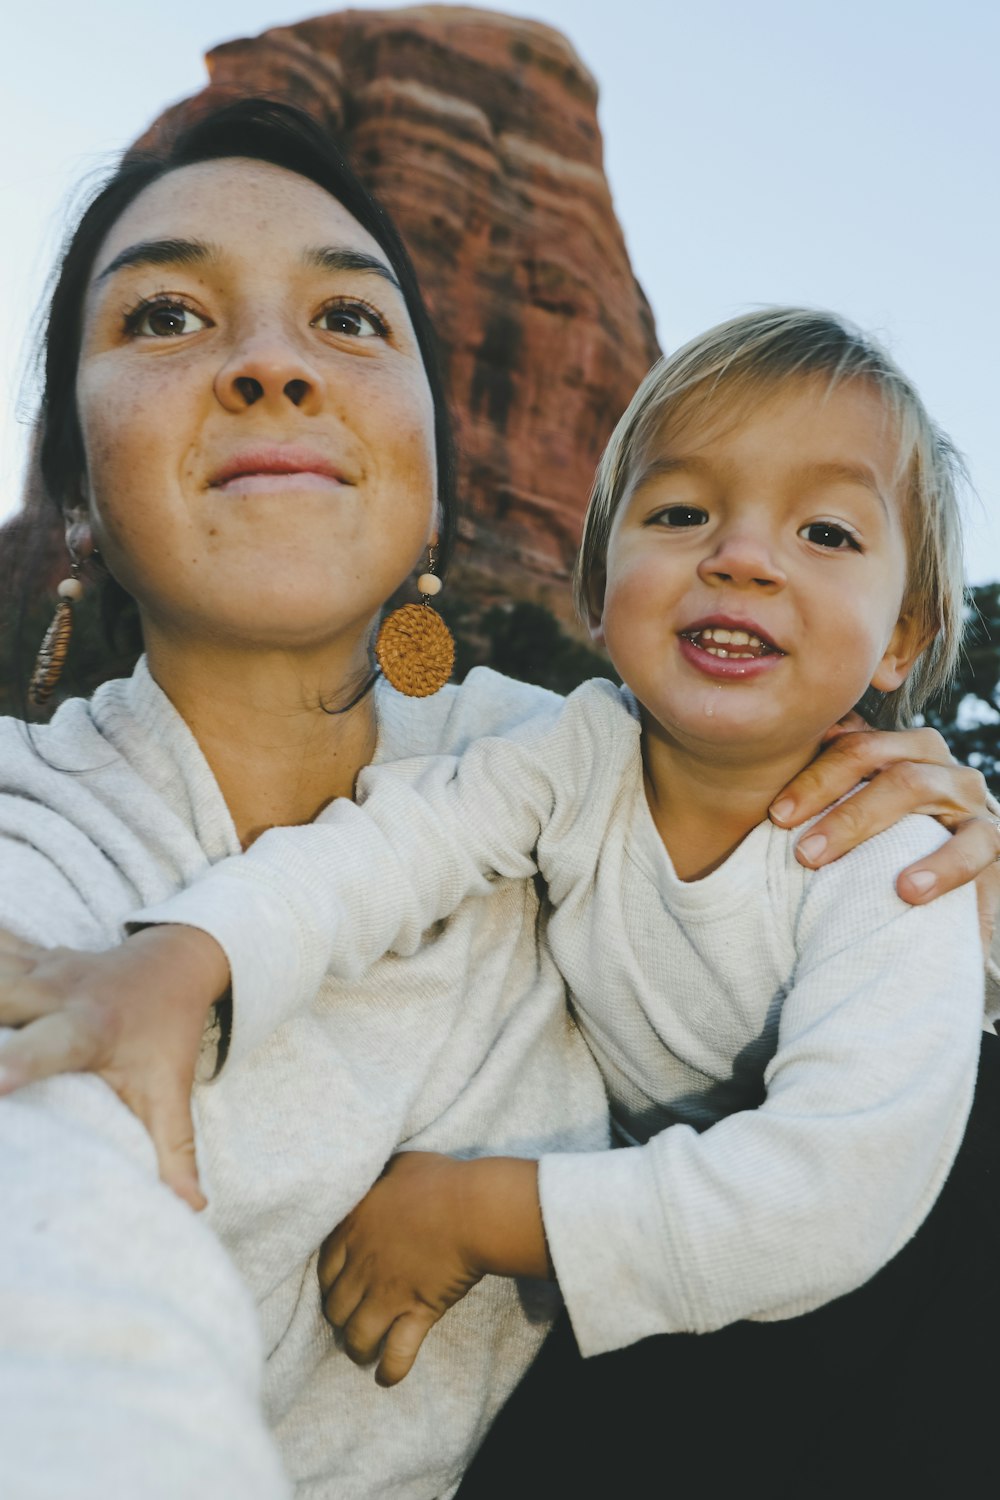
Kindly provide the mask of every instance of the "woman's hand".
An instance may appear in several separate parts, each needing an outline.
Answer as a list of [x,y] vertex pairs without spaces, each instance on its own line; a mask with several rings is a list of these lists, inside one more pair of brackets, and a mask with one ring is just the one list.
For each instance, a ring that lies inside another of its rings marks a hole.
[[430,1328],[486,1274],[546,1276],[550,1271],[537,1195],[537,1163],[505,1157],[463,1161],[434,1153],[407,1152],[393,1158],[368,1194],[323,1243],[318,1269],[325,1316],[343,1335],[346,1353],[359,1365],[378,1360],[376,1379],[383,1387],[395,1384],[407,1375]]
[[[955,835],[943,847],[901,872],[895,887],[902,900],[918,905],[975,879],[985,946],[987,950],[1000,903],[1000,825],[988,807],[985,781],[979,772],[956,764],[940,734],[928,728],[891,732],[871,730],[858,715],[850,715],[830,732],[826,748],[773,799],[771,818],[782,827],[793,827],[821,812],[839,798],[847,798],[823,816],[798,843],[797,858],[810,868],[825,865],[912,812],[933,816]],[[850,797],[846,795],[860,782],[867,783]]]
[[0,931],[0,1025],[20,1028],[0,1043],[0,1095],[61,1072],[91,1071],[102,1077],[145,1125],[156,1148],[161,1179],[196,1210],[205,1206],[197,1175],[190,1096],[206,1018],[213,1002],[229,987],[228,963],[215,940],[194,928],[161,926],[143,929],[112,950],[97,953],[42,948]]

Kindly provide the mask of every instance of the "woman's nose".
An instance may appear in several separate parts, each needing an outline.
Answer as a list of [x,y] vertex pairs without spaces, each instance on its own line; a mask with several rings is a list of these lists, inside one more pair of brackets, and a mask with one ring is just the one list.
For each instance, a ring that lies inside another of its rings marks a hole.
[[215,385],[217,398],[227,410],[240,411],[258,404],[269,405],[281,410],[291,405],[310,415],[322,406],[324,389],[321,375],[306,353],[296,347],[295,342],[278,331],[268,335],[259,334],[242,342],[231,354],[216,376]]
[[774,591],[785,586],[786,576],[769,540],[756,530],[731,528],[718,535],[712,553],[700,562],[697,575],[705,582]]

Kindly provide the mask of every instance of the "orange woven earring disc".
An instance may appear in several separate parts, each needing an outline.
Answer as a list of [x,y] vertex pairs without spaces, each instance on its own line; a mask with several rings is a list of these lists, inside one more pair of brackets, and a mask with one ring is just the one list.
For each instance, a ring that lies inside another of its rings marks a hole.
[[407,604],[391,613],[381,626],[375,645],[375,654],[384,675],[391,685],[406,696],[423,697],[439,691],[449,679],[454,665],[455,646],[448,627],[436,611],[423,604]]

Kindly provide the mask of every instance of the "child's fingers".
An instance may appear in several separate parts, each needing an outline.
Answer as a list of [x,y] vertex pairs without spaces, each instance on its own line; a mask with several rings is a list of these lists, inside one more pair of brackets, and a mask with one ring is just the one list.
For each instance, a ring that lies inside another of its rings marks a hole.
[[19,937],[15,934],[5,929],[0,928],[0,954],[19,955],[30,960],[36,959],[49,951],[41,948],[37,945]]
[[49,1013],[54,1007],[55,1003],[50,989],[33,981],[29,976],[31,967],[30,961],[20,959],[13,955],[0,955],[0,1025],[19,1026]]
[[201,1190],[197,1168],[193,1120],[191,1113],[189,1092],[182,1092],[158,1101],[148,1112],[132,1104],[133,1109],[146,1124],[156,1149],[161,1180],[195,1211],[204,1209],[207,1202]]
[[317,1269],[321,1290],[325,1296],[343,1269],[346,1262],[346,1242],[339,1227],[329,1235],[321,1248]]
[[340,1327],[344,1349],[350,1359],[358,1365],[369,1365],[376,1359],[383,1341],[395,1317],[395,1313],[386,1309],[385,1303],[372,1297],[365,1297],[346,1321]]
[[331,1284],[323,1299],[323,1310],[328,1322],[337,1330],[343,1331],[362,1301],[366,1288],[360,1278],[352,1274],[350,1266],[346,1266]]
[[0,1046],[0,1093],[8,1093],[27,1084],[59,1073],[90,1070],[97,1050],[97,1040],[84,1012],[55,1011],[31,1022],[13,1036],[6,1038]]
[[437,1318],[430,1310],[423,1309],[404,1314],[395,1320],[385,1338],[375,1377],[378,1384],[384,1387],[391,1387],[405,1378],[411,1370],[424,1339]]

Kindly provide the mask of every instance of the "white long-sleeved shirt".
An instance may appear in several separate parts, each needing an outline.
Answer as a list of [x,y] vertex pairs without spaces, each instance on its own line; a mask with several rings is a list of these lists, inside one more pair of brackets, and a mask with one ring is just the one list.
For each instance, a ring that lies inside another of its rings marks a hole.
[[[282,945],[284,909],[264,893],[245,908],[254,929],[262,1005],[239,1010],[224,1070],[196,1091],[197,1147],[209,1208],[199,1219],[158,1183],[152,1146],[140,1126],[100,1079],[68,1076],[0,1101],[0,1493],[36,1500],[184,1499],[275,1500],[286,1492],[258,1405],[264,1343],[263,1406],[299,1500],[430,1500],[450,1493],[492,1417],[535,1354],[554,1311],[551,1287],[488,1278],[430,1334],[409,1379],[387,1392],[345,1357],[322,1316],[316,1279],[317,1248],[402,1145],[473,1155],[600,1148],[608,1140],[607,1107],[598,1072],[566,1009],[563,981],[537,937],[538,899],[530,880],[487,881],[448,921],[422,933],[411,958],[387,957],[354,983],[327,978],[308,949]],[[117,942],[128,914],[169,897],[239,850],[238,838],[218,787],[189,730],[141,664],[132,679],[102,687],[91,702],[71,701],[30,742],[22,724],[0,722],[0,924],[33,941],[95,949]],[[554,696],[490,675],[416,703],[378,685],[379,758],[461,751],[474,739],[559,710]]]
[[627,692],[592,682],[570,697],[562,713],[474,745],[462,756],[365,772],[363,808],[337,802],[310,829],[276,830],[192,891],[147,917],[191,921],[216,933],[233,965],[237,1009],[260,1010],[251,913],[263,893],[285,923],[285,941],[344,975],[356,975],[384,947],[410,953],[424,928],[491,877],[544,876],[553,908],[545,938],[572,992],[576,1016],[603,1074],[620,1134],[638,1150],[545,1155],[540,1165],[540,1194],[549,1247],[582,1350],[596,1354],[660,1332],[710,1330],[744,1317],[771,1319],[800,1314],[859,1286],[889,1260],[918,1228],[949,1173],[970,1108],[983,1015],[983,983],[973,891],[968,888],[916,909],[894,894],[895,875],[946,837],[929,819],[908,818],[819,872],[807,872],[793,857],[795,836],[763,823],[710,876],[679,881],[651,819],[643,789],[639,720]]

